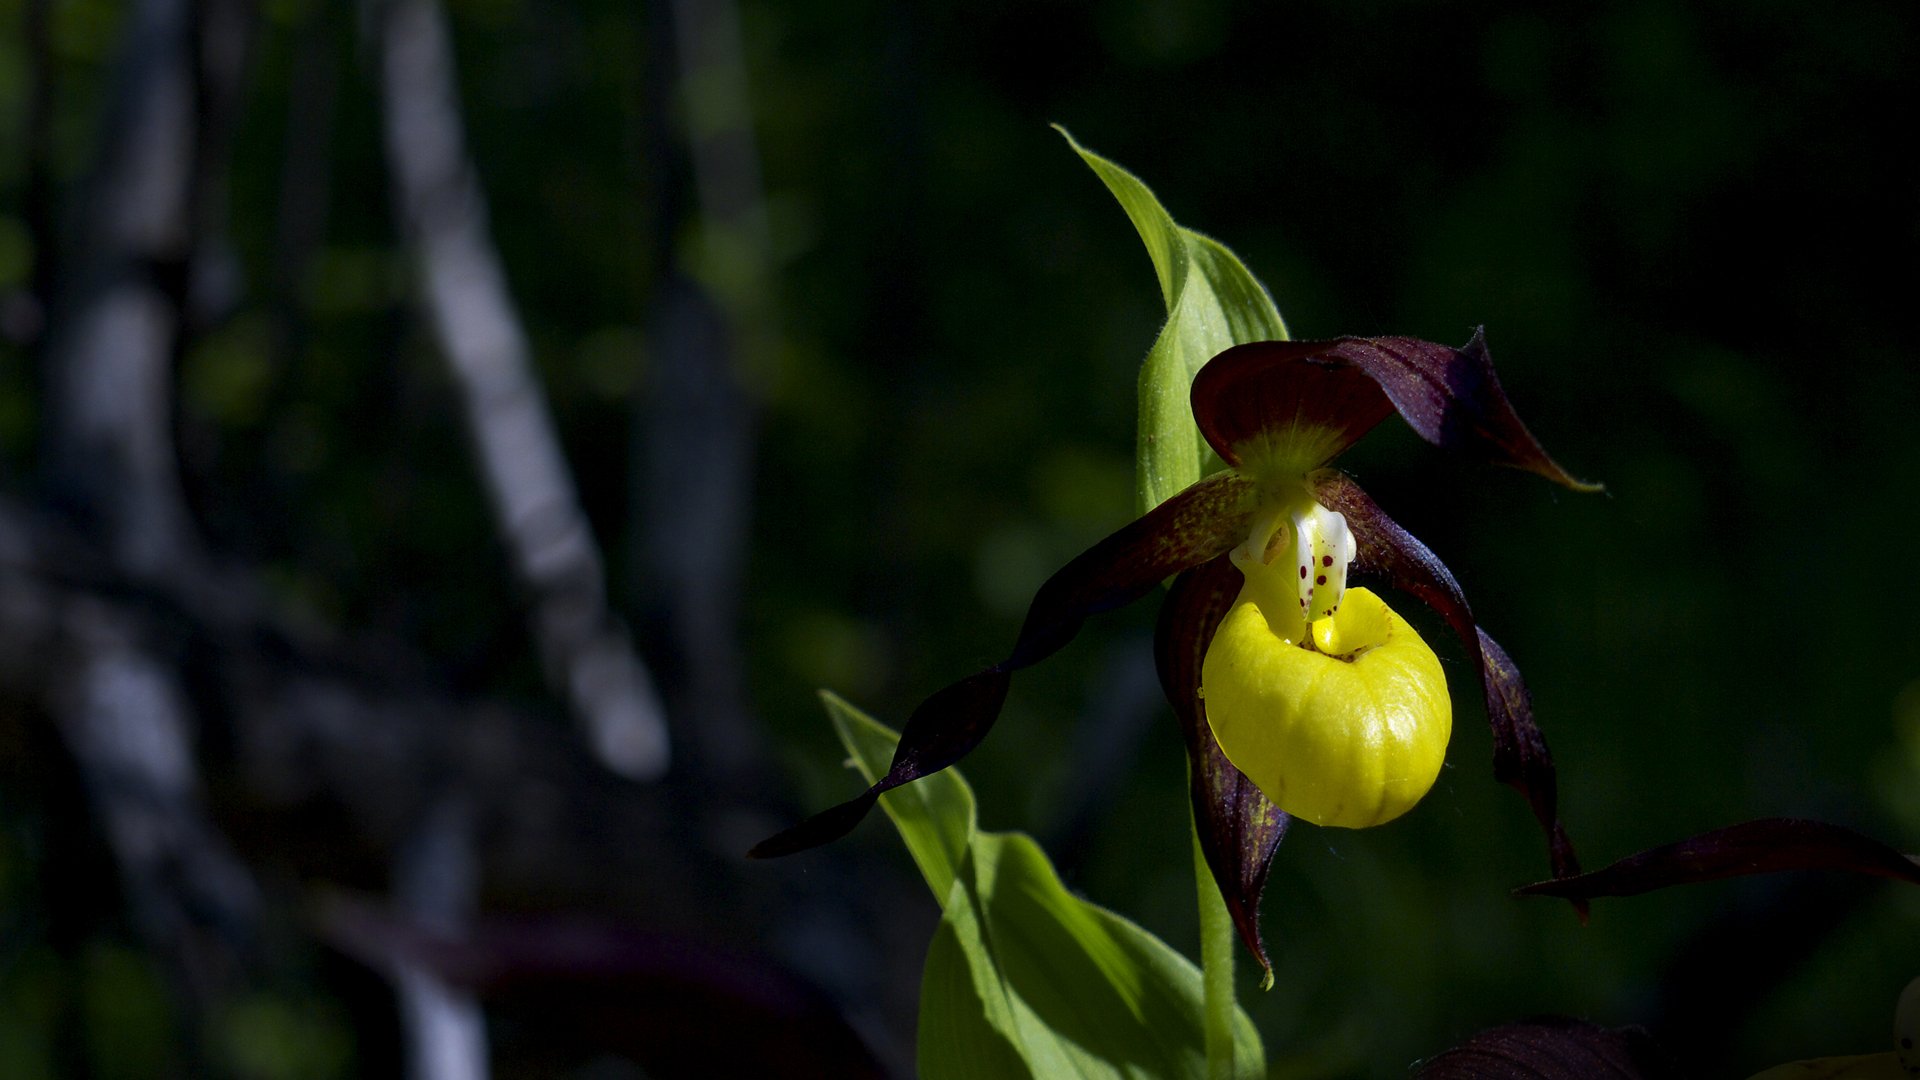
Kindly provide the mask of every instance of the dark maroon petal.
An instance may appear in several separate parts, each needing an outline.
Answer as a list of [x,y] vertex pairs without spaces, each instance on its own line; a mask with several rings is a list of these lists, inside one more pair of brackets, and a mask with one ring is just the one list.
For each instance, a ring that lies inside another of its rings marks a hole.
[[[1522,793],[1547,836],[1554,877],[1563,879],[1580,873],[1577,857],[1557,815],[1557,779],[1551,755],[1533,716],[1530,697],[1517,668],[1502,648],[1475,623],[1471,610],[1453,575],[1428,548],[1385,515],[1350,477],[1333,470],[1321,470],[1310,478],[1320,503],[1344,515],[1358,547],[1353,572],[1372,575],[1420,600],[1440,615],[1459,638],[1480,672],[1494,741],[1494,770],[1496,779]],[[1585,905],[1575,902],[1584,919]]]
[[1421,436],[1437,446],[1535,473],[1572,489],[1598,490],[1566,473],[1545,451],[1520,420],[1497,380],[1480,330],[1460,349],[1411,338],[1344,338],[1315,342],[1264,342],[1236,346],[1216,356],[1194,378],[1192,402],[1202,434],[1226,462],[1239,463],[1238,448],[1283,425],[1316,425],[1339,433],[1328,442],[1322,464],[1394,410]]
[[1242,940],[1271,979],[1272,967],[1259,926],[1259,905],[1273,858],[1289,824],[1290,817],[1273,805],[1223,754],[1210,728],[1200,693],[1202,664],[1212,636],[1241,589],[1242,576],[1225,555],[1179,576],[1162,608],[1156,634],[1156,664],[1163,690],[1180,724],[1189,754],[1190,792],[1201,849]]
[[1017,669],[1039,661],[1067,644],[1087,617],[1130,603],[1174,575],[1218,556],[1246,538],[1254,508],[1255,484],[1230,472],[1221,472],[1196,483],[1074,559],[1041,586],[1032,603],[1007,666]]
[[748,857],[756,859],[779,858],[826,844],[851,832],[870,812],[882,791],[875,785],[856,797],[824,810],[781,832],[760,842],[747,852]]
[[1584,1021],[1555,1017],[1545,1017],[1482,1031],[1460,1045],[1422,1063],[1414,1080],[1678,1080],[1683,1074],[1646,1032],[1637,1028],[1607,1029]]
[[1841,871],[1895,879],[1920,885],[1920,861],[1846,827],[1804,819],[1760,819],[1731,826],[1629,856],[1597,871],[1524,886],[1518,893],[1580,899],[1604,896],[1629,896],[1665,887],[1748,875],[1805,870]]
[[846,834],[869,813],[879,794],[955,764],[981,742],[997,719],[1013,672],[1043,660],[1071,641],[1087,618],[1143,596],[1166,578],[1216,557],[1244,539],[1251,522],[1253,483],[1225,471],[1196,483],[1078,556],[1043,584],[1032,602],[1018,638],[1006,660],[947,687],[922,702],[906,723],[888,773],[861,795],[814,816],[756,845],[748,854],[755,858],[779,857],[823,844]]

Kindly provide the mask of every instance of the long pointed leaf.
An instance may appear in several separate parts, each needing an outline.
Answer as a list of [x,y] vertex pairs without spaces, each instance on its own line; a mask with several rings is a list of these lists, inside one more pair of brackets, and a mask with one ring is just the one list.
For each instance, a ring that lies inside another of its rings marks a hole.
[[[1194,1078],[1207,1076],[1201,974],[1192,963],[1128,920],[1071,894],[1037,845],[1025,836],[975,830],[973,797],[956,769],[908,789],[888,793],[880,799],[945,908],[923,971],[918,1072],[930,1080],[998,1080],[1003,1077]],[[858,769],[870,780],[894,757],[894,733],[836,697],[824,695],[835,727]],[[1257,1032],[1243,1011],[1235,1010],[1235,1077],[1263,1077],[1264,1057]],[[958,863],[952,861],[953,841],[967,837]]]
[[[947,770],[881,796],[880,804],[897,829],[935,897],[944,901],[967,856],[968,847],[977,827],[976,803],[970,786],[956,770]],[[851,756],[851,763],[870,784],[878,780],[888,768],[900,736],[832,692],[822,690],[820,696],[836,734]]]
[[1131,173],[1079,144],[1062,128],[1057,128],[1127,212],[1151,257],[1169,318],[1142,364],[1138,379],[1139,415],[1137,476],[1139,508],[1143,513],[1195,482],[1207,469],[1211,457],[1195,425],[1187,396],[1194,377],[1211,357],[1236,343],[1288,338],[1288,330],[1269,294],[1229,249],[1210,238],[1176,224],[1147,186]]

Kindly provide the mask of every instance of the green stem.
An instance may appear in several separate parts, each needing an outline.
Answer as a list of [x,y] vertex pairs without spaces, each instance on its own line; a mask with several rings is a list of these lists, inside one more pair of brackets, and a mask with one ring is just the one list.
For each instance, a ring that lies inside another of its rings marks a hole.
[[1204,995],[1204,1031],[1209,1080],[1233,1080],[1237,1076],[1233,1025],[1236,1003],[1234,987],[1234,928],[1224,901],[1202,851],[1197,828],[1192,828]]

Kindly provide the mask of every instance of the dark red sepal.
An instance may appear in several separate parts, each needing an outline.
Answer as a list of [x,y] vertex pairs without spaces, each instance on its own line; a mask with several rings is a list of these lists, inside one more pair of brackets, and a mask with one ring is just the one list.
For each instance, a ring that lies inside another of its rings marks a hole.
[[1482,1031],[1463,1043],[1420,1064],[1413,1080],[1679,1080],[1683,1073],[1645,1031],[1637,1028],[1609,1029],[1584,1021],[1559,1017],[1544,1017]]
[[1191,401],[1201,433],[1224,461],[1240,464],[1243,449],[1283,427],[1316,426],[1331,432],[1320,459],[1306,467],[1324,464],[1394,410],[1428,442],[1491,462],[1529,471],[1579,491],[1598,488],[1573,478],[1551,458],[1521,422],[1496,377],[1481,330],[1471,340],[1460,349],[1406,337],[1361,338],[1347,337],[1315,342],[1262,342],[1235,346],[1214,357],[1195,377]]
[[1749,821],[1637,853],[1593,872],[1526,885],[1517,893],[1581,899],[1605,896],[1629,896],[1671,886],[1757,874],[1809,870],[1840,871],[1920,883],[1920,861],[1846,827],[1811,820],[1774,818]]
[[[1481,675],[1493,737],[1495,778],[1523,794],[1548,839],[1551,864],[1556,879],[1579,874],[1579,862],[1557,814],[1557,776],[1545,739],[1534,720],[1530,697],[1517,668],[1502,648],[1477,625],[1455,577],[1430,550],[1381,511],[1350,477],[1333,470],[1320,470],[1309,479],[1319,503],[1344,515],[1358,547],[1351,571],[1376,577],[1415,597],[1439,614],[1462,642]],[[1585,918],[1585,905],[1576,899],[1574,904]]]
[[1240,466],[1255,442],[1290,427],[1325,430],[1324,455],[1303,468],[1318,467],[1349,446],[1393,412],[1393,406],[1375,379],[1340,354],[1358,339],[1344,338],[1331,341],[1270,341],[1235,345],[1212,358],[1196,375],[1191,390],[1192,412],[1203,436],[1226,463]]
[[1081,554],[1045,582],[1037,592],[1009,658],[937,692],[919,705],[906,723],[888,773],[861,795],[820,813],[756,845],[747,855],[754,858],[779,857],[827,843],[847,833],[868,814],[880,794],[955,764],[979,744],[998,718],[1012,672],[1043,660],[1071,641],[1087,618],[1140,598],[1168,577],[1213,559],[1244,539],[1251,523],[1253,483],[1225,471],[1196,483]]
[[1190,795],[1202,852],[1242,940],[1271,979],[1272,967],[1259,926],[1259,906],[1273,858],[1291,820],[1227,759],[1210,729],[1200,691],[1203,660],[1215,631],[1239,593],[1243,576],[1224,555],[1179,576],[1162,607],[1156,633],[1156,666],[1164,692],[1180,724],[1189,757]]

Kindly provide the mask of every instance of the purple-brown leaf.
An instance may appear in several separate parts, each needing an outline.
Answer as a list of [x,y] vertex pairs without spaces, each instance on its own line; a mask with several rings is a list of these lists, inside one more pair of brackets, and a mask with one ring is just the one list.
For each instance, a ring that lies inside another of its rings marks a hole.
[[886,1074],[826,994],[761,956],[737,952],[698,938],[565,913],[506,917],[480,916],[456,932],[416,920],[367,899],[328,893],[312,909],[317,932],[334,947],[383,973],[429,974],[437,981],[478,994],[513,1015],[538,1015],[568,1049],[629,1056],[656,1075],[688,1075],[688,1062],[699,1062],[698,1075],[880,1077]]
[[1406,337],[1361,338],[1347,337],[1315,342],[1261,342],[1236,346],[1216,356],[1194,378],[1192,403],[1202,434],[1226,462],[1239,462],[1238,448],[1273,430],[1277,424],[1317,426],[1331,431],[1322,465],[1394,410],[1427,442],[1491,462],[1529,471],[1572,489],[1598,490],[1562,470],[1526,428],[1502,390],[1481,334],[1479,330],[1461,349]]
[[[1446,566],[1425,546],[1382,512],[1352,479],[1334,470],[1322,470],[1310,477],[1319,502],[1344,516],[1357,544],[1354,572],[1372,575],[1420,600],[1443,618],[1468,651],[1481,676],[1494,743],[1494,770],[1496,779],[1523,794],[1548,839],[1551,864],[1556,879],[1579,874],[1579,863],[1557,814],[1557,775],[1544,737],[1534,720],[1530,697],[1517,668],[1502,648],[1477,625],[1458,583]],[[1584,919],[1584,903],[1574,900]]]
[[1678,1080],[1683,1074],[1645,1032],[1636,1028],[1608,1029],[1583,1021],[1557,1017],[1545,1017],[1482,1031],[1460,1045],[1424,1062],[1415,1074],[1415,1080]]
[[1272,967],[1259,926],[1259,906],[1274,855],[1291,820],[1227,759],[1211,731],[1200,692],[1202,664],[1213,634],[1239,592],[1243,577],[1224,555],[1180,575],[1162,607],[1156,634],[1156,665],[1163,690],[1181,726],[1189,757],[1190,795],[1202,852],[1242,940],[1271,979]]
[[1846,827],[1811,820],[1774,818],[1749,821],[1637,853],[1596,871],[1532,884],[1517,890],[1521,894],[1554,896],[1580,900],[1603,896],[1628,896],[1666,887],[1748,875],[1805,870],[1839,871],[1889,878],[1920,885],[1920,861]]
[[845,835],[870,812],[880,794],[957,763],[983,740],[999,716],[1013,672],[1043,660],[1070,642],[1088,617],[1123,605],[1146,594],[1166,578],[1216,557],[1243,539],[1249,526],[1254,484],[1226,471],[1196,483],[1081,554],[1045,582],[1036,594],[1009,658],[934,693],[907,720],[888,773],[861,795],[822,812],[756,845],[748,854],[754,858],[779,857],[824,844]]

